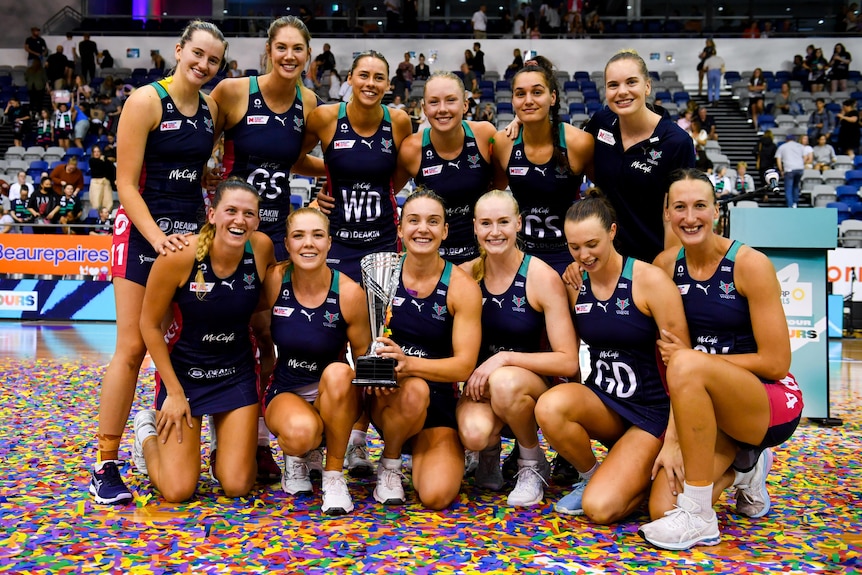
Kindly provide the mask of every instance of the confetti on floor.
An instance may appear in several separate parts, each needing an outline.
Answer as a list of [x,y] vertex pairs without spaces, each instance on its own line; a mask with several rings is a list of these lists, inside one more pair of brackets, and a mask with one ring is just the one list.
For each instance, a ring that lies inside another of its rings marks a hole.
[[[776,451],[776,463],[768,480],[774,508],[765,519],[751,520],[734,514],[732,495],[728,492],[718,506],[723,543],[686,552],[662,552],[647,545],[637,536],[637,527],[647,519],[643,513],[611,527],[592,526],[586,519],[557,515],[552,506],[565,487],[551,485],[544,503],[531,509],[506,508],[506,493],[482,492],[465,479],[459,501],[446,511],[432,513],[415,504],[385,508],[372,501],[373,479],[347,480],[357,508],[348,517],[328,518],[320,514],[319,482],[314,495],[295,498],[284,494],[278,485],[258,486],[247,499],[228,500],[203,475],[196,498],[179,506],[163,503],[144,477],[127,465],[122,471],[136,499],[126,507],[96,506],[87,493],[88,473],[93,462],[98,392],[104,365],[86,361],[0,359],[0,459],[4,471],[0,477],[0,573],[31,574],[101,573],[124,574],[215,573],[567,573],[598,574],[671,572],[678,573],[859,573],[862,569],[862,434],[861,395],[848,390],[841,394],[832,412],[846,420],[842,427],[820,428],[805,421],[792,439]],[[150,370],[142,375],[133,413],[152,402],[153,376]],[[371,458],[377,459],[382,445],[372,433]],[[131,421],[121,450],[127,458],[131,445]]]

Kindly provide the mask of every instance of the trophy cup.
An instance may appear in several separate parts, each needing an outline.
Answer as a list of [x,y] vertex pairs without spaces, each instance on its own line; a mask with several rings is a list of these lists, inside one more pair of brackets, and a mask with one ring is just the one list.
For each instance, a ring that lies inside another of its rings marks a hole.
[[355,360],[355,377],[351,383],[361,386],[394,387],[398,386],[395,374],[396,359],[380,357],[376,351],[383,345],[374,339],[387,334],[388,319],[391,312],[391,305],[399,282],[402,258],[398,253],[389,252],[367,254],[360,261],[362,278],[366,291],[372,341],[367,353]]

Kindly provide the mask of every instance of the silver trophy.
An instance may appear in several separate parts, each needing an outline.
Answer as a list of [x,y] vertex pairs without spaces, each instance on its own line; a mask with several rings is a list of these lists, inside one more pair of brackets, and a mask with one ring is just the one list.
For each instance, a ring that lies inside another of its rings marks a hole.
[[395,373],[396,359],[380,357],[376,351],[384,344],[376,341],[377,337],[388,335],[388,321],[391,310],[391,306],[400,278],[402,256],[393,252],[382,252],[365,255],[360,262],[362,278],[366,292],[372,340],[368,352],[355,360],[355,377],[352,383],[359,386],[398,387]]

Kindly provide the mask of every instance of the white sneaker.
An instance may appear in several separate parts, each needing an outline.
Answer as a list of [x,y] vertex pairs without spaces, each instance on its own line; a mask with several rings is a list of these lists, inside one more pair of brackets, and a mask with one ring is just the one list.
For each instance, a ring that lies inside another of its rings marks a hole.
[[337,471],[330,472],[326,471],[323,473],[322,486],[323,501],[321,509],[324,514],[329,515],[344,515],[352,512],[354,507],[344,475],[341,471]]
[[402,483],[403,475],[400,469],[390,469],[384,466],[381,458],[377,471],[377,482],[373,494],[374,499],[378,502],[384,505],[404,505],[405,493]]
[[133,429],[134,427],[133,459],[136,469],[144,475],[148,475],[147,465],[144,456],[143,447],[143,443],[146,438],[157,435],[156,426],[156,415],[155,410],[141,410],[135,415]]
[[291,495],[304,494],[308,494],[312,493],[312,484],[309,475],[309,468],[305,457],[297,457],[285,455],[285,468],[281,480],[281,485],[284,492]]
[[477,468],[475,474],[475,485],[481,488],[493,491],[499,491],[503,486],[504,480],[501,468],[501,443],[494,446],[490,447],[478,452],[478,457]]
[[368,458],[367,448],[365,444],[352,443],[348,443],[347,449],[344,460],[344,468],[349,472],[351,476],[358,477],[366,477],[371,475],[374,471],[374,467]]
[[740,483],[736,484],[736,511],[740,514],[752,518],[759,518],[767,514],[771,506],[770,498],[766,484],[766,479],[773,463],[774,458],[770,449],[765,449],[761,454],[755,466],[748,472],[742,475]]
[[638,533],[648,542],[659,548],[670,550],[685,550],[698,545],[703,545],[707,546],[716,545],[720,542],[720,534],[716,515],[712,509],[709,510],[709,517],[705,518],[700,515],[701,509],[695,501],[681,493],[673,510],[666,512],[664,517],[641,526]]
[[323,468],[324,454],[324,447],[321,446],[308,452],[305,457],[309,472],[310,478],[317,479],[322,477],[324,466]]
[[531,506],[541,502],[544,496],[544,486],[548,486],[548,479],[550,475],[550,465],[543,455],[541,461],[518,459],[519,470],[516,475],[517,482],[507,499],[507,504],[514,507]]

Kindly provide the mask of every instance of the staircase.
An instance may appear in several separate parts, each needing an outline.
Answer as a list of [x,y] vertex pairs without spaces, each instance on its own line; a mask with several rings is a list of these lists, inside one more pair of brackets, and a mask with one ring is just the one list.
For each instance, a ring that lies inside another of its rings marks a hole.
[[[709,113],[716,121],[721,153],[727,156],[730,162],[730,167],[734,169],[739,161],[745,161],[748,166],[748,172],[755,179],[755,184],[759,187],[763,184],[755,167],[756,161],[754,150],[760,138],[749,121],[747,113],[740,110],[738,101],[733,99],[731,95],[727,93],[721,95],[719,102],[708,107]],[[782,195],[771,194],[766,202],[760,200],[759,204],[767,206],[784,206],[784,199]],[[692,100],[699,105],[707,105],[707,97],[692,94]]]

